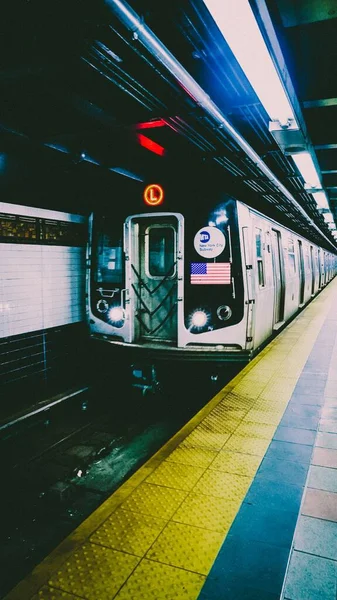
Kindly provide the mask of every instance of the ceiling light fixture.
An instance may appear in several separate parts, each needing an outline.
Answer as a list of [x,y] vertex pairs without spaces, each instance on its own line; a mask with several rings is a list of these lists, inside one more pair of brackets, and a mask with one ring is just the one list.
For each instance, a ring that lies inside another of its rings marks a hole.
[[310,189],[321,189],[322,185],[318,174],[315,167],[311,154],[307,151],[290,154],[296,166],[304,180],[307,190],[310,194]]
[[326,212],[328,213],[324,213],[323,216],[324,220],[328,223],[333,223],[334,221],[333,216],[331,212]]
[[143,182],[143,178],[136,174],[128,170],[121,167],[110,167],[109,170],[116,173],[124,176],[137,181]]
[[64,146],[56,144],[50,143],[45,143],[44,145],[52,149],[54,149],[60,152],[69,154],[70,152],[70,150]]
[[318,191],[311,193],[314,198],[316,202],[318,210],[319,209],[329,209],[329,205],[327,197],[325,192],[322,190],[323,191]]
[[204,2],[249,81],[271,120],[278,120],[282,126],[286,126],[296,120],[291,103],[290,103],[284,87],[258,25],[248,0],[204,0]]

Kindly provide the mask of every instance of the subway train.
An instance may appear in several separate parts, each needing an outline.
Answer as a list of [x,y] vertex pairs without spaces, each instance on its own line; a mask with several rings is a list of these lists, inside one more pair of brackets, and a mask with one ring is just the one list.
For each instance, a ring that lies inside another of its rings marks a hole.
[[248,361],[275,332],[281,328],[336,275],[337,260],[335,255],[231,196],[214,193],[212,201],[193,203],[191,198],[183,204],[172,201],[165,203],[165,192],[159,184],[146,187],[142,201],[121,203],[110,215],[91,215],[87,286],[87,312],[92,338],[104,340],[118,349],[129,349],[133,360],[159,360],[163,359],[187,361]]

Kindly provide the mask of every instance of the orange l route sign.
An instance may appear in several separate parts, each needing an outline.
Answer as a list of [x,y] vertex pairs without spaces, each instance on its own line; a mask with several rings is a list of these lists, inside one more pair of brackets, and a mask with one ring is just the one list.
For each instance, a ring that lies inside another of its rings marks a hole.
[[163,202],[164,196],[164,192],[162,187],[158,184],[150,184],[145,188],[143,197],[146,204],[150,205],[151,206],[155,206],[159,205]]

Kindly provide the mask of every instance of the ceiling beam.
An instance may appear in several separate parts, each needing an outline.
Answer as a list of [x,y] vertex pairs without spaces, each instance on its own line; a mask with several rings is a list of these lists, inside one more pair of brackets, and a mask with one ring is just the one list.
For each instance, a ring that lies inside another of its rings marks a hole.
[[303,107],[306,108],[317,108],[335,106],[337,105],[337,98],[327,98],[323,99],[309,100],[303,101]]
[[280,11],[282,20],[284,27],[291,27],[303,25],[336,18],[337,14],[336,4],[336,0],[296,0],[296,3],[292,0],[278,0],[277,4]]
[[329,144],[322,144],[314,145],[314,149],[317,150],[330,150],[337,149],[337,143],[333,143]]

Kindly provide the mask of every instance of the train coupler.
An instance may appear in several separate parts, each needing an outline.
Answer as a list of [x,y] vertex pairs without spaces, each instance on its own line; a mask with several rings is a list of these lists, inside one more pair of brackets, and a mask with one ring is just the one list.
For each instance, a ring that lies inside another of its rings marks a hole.
[[161,387],[157,377],[157,371],[154,364],[131,364],[131,382],[132,388],[141,390],[142,396],[150,394],[154,394],[160,391]]

